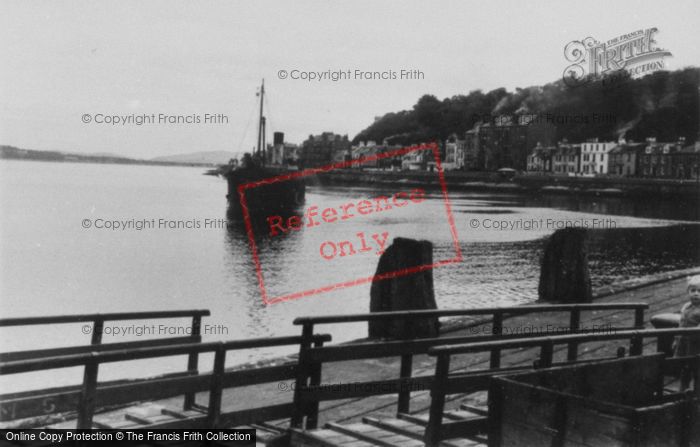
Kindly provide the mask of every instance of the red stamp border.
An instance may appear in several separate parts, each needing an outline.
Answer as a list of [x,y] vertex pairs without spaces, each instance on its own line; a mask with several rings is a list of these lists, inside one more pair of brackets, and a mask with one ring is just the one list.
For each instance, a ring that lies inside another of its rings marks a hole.
[[[353,160],[334,163],[323,167],[307,169],[239,185],[238,192],[247,233],[261,293],[263,301],[266,305],[300,298],[334,290],[340,289],[380,280],[402,276],[462,261],[463,260],[448,194],[438,146],[435,142],[398,149],[384,153],[363,157]],[[404,155],[409,153],[424,150],[431,150],[436,164],[437,171],[455,251],[455,257],[430,264],[423,265],[338,283],[294,293],[270,298],[267,293],[265,286],[251,219],[245,195],[246,190],[260,186],[308,176],[367,162]]]

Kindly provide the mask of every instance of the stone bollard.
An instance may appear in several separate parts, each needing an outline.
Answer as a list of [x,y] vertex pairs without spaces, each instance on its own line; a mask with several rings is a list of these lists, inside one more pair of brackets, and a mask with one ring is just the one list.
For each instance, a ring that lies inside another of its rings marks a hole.
[[[418,272],[374,281],[371,286],[370,297],[370,312],[418,310],[437,309],[434,293],[432,268]],[[428,241],[420,241],[404,238],[395,238],[392,243],[380,257],[375,275],[394,272],[413,267],[432,264],[432,243]],[[416,320],[369,321],[369,338],[386,338],[399,339],[437,337],[439,330],[439,322],[436,317]]]
[[556,231],[547,243],[542,261],[538,291],[540,300],[551,302],[574,303],[588,303],[592,301],[591,283],[588,266],[586,241],[587,233],[585,229],[575,228],[567,228]]

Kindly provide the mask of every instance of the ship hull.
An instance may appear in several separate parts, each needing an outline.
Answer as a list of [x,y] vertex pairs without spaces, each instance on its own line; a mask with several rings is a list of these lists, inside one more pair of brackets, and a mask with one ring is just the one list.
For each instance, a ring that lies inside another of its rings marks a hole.
[[223,176],[227,179],[228,187],[227,197],[229,205],[228,217],[239,220],[244,217],[241,197],[239,191],[239,186],[264,181],[261,184],[245,188],[244,193],[244,202],[248,210],[248,215],[252,218],[263,218],[274,215],[287,214],[301,207],[304,203],[306,186],[303,178],[295,178],[276,181],[264,182],[296,171],[266,167],[258,168],[241,168],[233,170]]

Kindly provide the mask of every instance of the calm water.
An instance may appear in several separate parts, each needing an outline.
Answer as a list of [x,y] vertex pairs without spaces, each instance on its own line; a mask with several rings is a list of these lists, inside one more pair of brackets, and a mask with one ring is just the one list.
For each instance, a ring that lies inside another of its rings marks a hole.
[[[204,336],[206,340],[249,338],[301,333],[291,322],[297,316],[369,311],[369,283],[268,306],[263,304],[247,236],[240,228],[217,224],[205,229],[205,218],[215,222],[226,217],[225,181],[201,174],[203,170],[192,168],[28,162],[0,160],[0,251],[0,294],[4,317],[83,313],[202,308],[211,309],[212,333]],[[464,261],[434,269],[437,303],[442,308],[507,305],[535,300],[539,259],[545,238],[562,224],[596,225],[591,238],[590,267],[595,287],[646,274],[700,265],[697,202],[577,198],[567,196],[527,197],[506,194],[450,193],[456,229]],[[269,238],[266,228],[255,230],[264,288],[271,298],[371,276],[376,268],[378,247],[371,234],[389,241],[398,236],[427,239],[434,243],[434,262],[455,257],[455,248],[442,196],[429,192],[427,200],[405,206]],[[90,342],[79,324],[0,331],[3,350],[28,349]],[[372,197],[411,190],[398,184],[395,190],[376,191],[365,188],[309,188],[305,206],[334,207]],[[184,358],[148,363],[138,362],[100,371],[102,379],[182,369]],[[200,228],[97,229],[94,224],[99,221],[169,221]],[[354,255],[325,260],[320,254],[321,243],[349,240],[358,252]],[[363,325],[350,325],[340,328],[321,327],[340,341],[365,336]],[[230,354],[229,363],[239,363],[279,354],[279,350]],[[54,384],[78,381],[80,370],[72,369],[50,375]],[[104,342],[135,340],[138,336],[105,334]],[[47,375],[27,375],[16,388],[45,379]],[[168,321],[169,331],[187,326],[187,321]],[[371,250],[359,253],[361,232]],[[154,324],[139,321],[115,324],[128,327]],[[91,220],[92,228],[83,228],[83,219]]]

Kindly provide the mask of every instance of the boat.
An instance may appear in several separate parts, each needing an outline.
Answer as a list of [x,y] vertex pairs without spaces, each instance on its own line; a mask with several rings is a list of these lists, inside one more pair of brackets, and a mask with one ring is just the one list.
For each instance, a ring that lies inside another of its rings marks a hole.
[[[227,180],[228,186],[227,198],[229,206],[228,217],[238,221],[246,218],[242,204],[247,208],[249,217],[256,218],[272,215],[287,214],[304,204],[306,185],[303,177],[293,174],[299,170],[284,165],[271,163],[271,155],[266,146],[266,121],[263,108],[264,102],[265,88],[263,79],[258,95],[260,99],[259,112],[257,147],[252,154],[246,153],[240,163],[232,163],[222,168],[221,175]],[[244,186],[243,190],[244,198],[241,197],[240,186]],[[283,144],[283,141],[275,141],[275,144]]]

